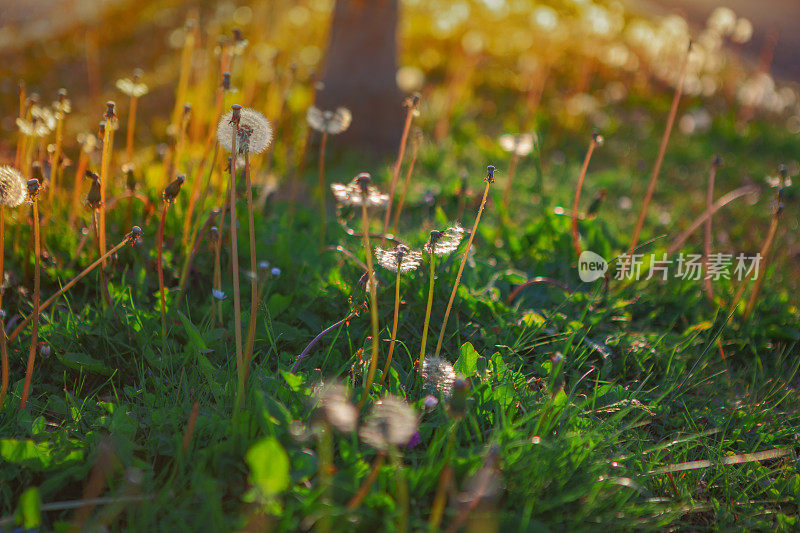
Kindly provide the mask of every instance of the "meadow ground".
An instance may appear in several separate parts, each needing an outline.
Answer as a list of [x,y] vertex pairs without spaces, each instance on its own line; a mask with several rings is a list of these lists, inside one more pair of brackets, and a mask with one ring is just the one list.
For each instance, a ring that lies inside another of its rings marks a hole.
[[[194,11],[186,4],[143,1],[51,25],[52,39],[8,42],[16,28],[4,29],[0,59],[15,72],[0,81],[0,162],[21,170],[22,181],[0,176],[5,230],[3,298],[9,367],[8,391],[0,405],[0,529],[127,531],[319,530],[616,531],[795,531],[800,525],[798,370],[800,363],[800,257],[797,176],[800,109],[795,91],[743,66],[723,43],[743,38],[737,20],[714,19],[697,35],[684,84],[679,79],[691,31],[675,19],[639,19],[610,2],[466,3],[466,14],[448,2],[403,3],[400,87],[420,94],[407,147],[394,200],[388,200],[396,155],[379,160],[350,149],[335,132],[350,123],[346,114],[307,113],[313,102],[313,73],[323,57],[330,2],[224,3]],[[639,279],[615,279],[631,241],[678,84],[684,91],[636,251],[643,254]],[[708,285],[681,270],[691,253],[700,259],[705,250],[730,258],[729,274]],[[575,247],[610,261],[607,277],[583,281]],[[237,103],[255,109],[270,119],[274,141],[261,147],[262,120],[243,109],[239,125],[219,116]],[[757,280],[737,280],[734,258],[767,252]],[[706,208],[709,171],[716,170],[712,200],[729,200],[712,217],[711,237],[697,221]],[[50,305],[49,297],[119,242],[122,247]],[[383,239],[386,203],[397,214],[406,175],[410,184],[392,239]],[[35,200],[12,208],[9,184],[30,187]],[[249,153],[225,165],[233,133]],[[69,88],[70,109],[50,103],[61,86]],[[320,213],[319,168],[324,168],[325,223]],[[583,186],[573,235],[573,201],[581,175]],[[669,252],[667,276],[650,269]],[[132,94],[139,92],[136,124],[130,124]],[[98,121],[107,124],[105,150],[96,135]],[[370,171],[372,191],[353,177]],[[106,99],[115,99],[116,120],[106,115]],[[323,165],[319,129],[328,131]],[[40,233],[41,261],[35,261],[35,234]],[[362,239],[365,212],[372,237]],[[238,211],[233,230],[226,204]],[[232,87],[219,89],[227,69]],[[17,78],[26,82],[21,101]]]

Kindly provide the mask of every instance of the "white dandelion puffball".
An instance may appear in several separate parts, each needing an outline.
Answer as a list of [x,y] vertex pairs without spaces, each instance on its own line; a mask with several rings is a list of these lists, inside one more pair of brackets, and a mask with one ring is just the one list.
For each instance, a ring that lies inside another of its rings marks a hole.
[[27,186],[26,181],[20,172],[11,166],[0,166],[0,205],[13,208],[19,206],[26,199],[27,193]]
[[310,106],[306,116],[307,121],[312,128],[318,131],[330,134],[339,134],[347,130],[352,121],[352,113],[346,108],[340,107],[333,111],[325,111],[321,110],[315,106]]
[[[236,149],[238,154],[257,154],[263,152],[268,147],[272,140],[273,131],[270,122],[259,112],[249,108],[241,108],[240,113],[240,120],[237,130]],[[233,152],[233,110],[222,116],[218,124],[217,137],[220,145],[229,152]]]
[[417,416],[413,408],[397,396],[388,395],[374,405],[368,419],[360,432],[360,437],[368,444],[379,450],[387,450],[392,446],[403,446],[407,444],[417,429]]
[[513,153],[518,156],[526,156],[532,151],[536,140],[534,135],[527,133],[514,135],[510,134],[502,135],[498,140],[499,144],[505,151]]
[[375,253],[377,261],[382,267],[395,272],[409,272],[417,269],[420,265],[422,260],[422,256],[421,252],[413,250],[403,244],[398,244],[393,250],[387,250],[377,246]]

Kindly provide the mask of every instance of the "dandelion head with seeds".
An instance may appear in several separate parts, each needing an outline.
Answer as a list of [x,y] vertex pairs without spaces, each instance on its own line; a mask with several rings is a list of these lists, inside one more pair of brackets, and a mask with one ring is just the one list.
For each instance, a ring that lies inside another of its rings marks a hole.
[[342,133],[348,129],[352,121],[352,114],[346,107],[340,107],[333,111],[328,110],[324,111],[312,105],[308,110],[306,116],[307,121],[311,128],[320,132],[334,135]]
[[[270,122],[259,112],[249,108],[243,108],[239,111],[239,122],[237,128],[236,149],[238,154],[258,154],[266,150],[272,140],[273,132]],[[234,124],[234,110],[222,115],[217,128],[217,137],[221,146],[229,152],[233,151],[232,131]]]
[[398,244],[394,249],[388,250],[377,247],[375,253],[378,262],[382,267],[395,272],[408,272],[416,270],[420,265],[422,260],[422,256],[421,252],[413,250],[403,244]]
[[445,359],[439,356],[429,356],[424,359],[422,366],[421,373],[423,380],[424,391],[428,394],[436,395],[441,394],[443,398],[447,399],[451,396],[456,377],[452,364]]
[[397,396],[388,395],[375,403],[370,414],[360,432],[361,439],[368,444],[379,450],[386,450],[394,446],[405,446],[417,430],[417,416],[413,408]]
[[531,153],[536,141],[535,135],[530,133],[524,133],[520,134],[506,134],[501,136],[498,141],[503,150],[510,152],[518,156],[523,157]]
[[357,423],[358,413],[355,407],[349,400],[346,387],[339,383],[320,384],[313,393],[316,401],[316,413],[329,424],[340,432],[349,433],[355,430]]
[[460,224],[456,223],[443,231],[435,230],[431,231],[429,239],[424,246],[424,250],[428,253],[441,256],[449,254],[457,249],[462,239],[465,232],[464,228]]
[[26,181],[21,173],[13,167],[4,165],[0,167],[0,205],[11,208],[19,206],[25,201],[27,193],[27,186]]
[[342,205],[357,206],[365,204],[369,207],[381,207],[386,205],[389,200],[388,194],[383,193],[376,187],[371,184],[371,176],[367,173],[362,173],[357,176],[347,184],[335,183],[331,185],[331,190],[337,202]]

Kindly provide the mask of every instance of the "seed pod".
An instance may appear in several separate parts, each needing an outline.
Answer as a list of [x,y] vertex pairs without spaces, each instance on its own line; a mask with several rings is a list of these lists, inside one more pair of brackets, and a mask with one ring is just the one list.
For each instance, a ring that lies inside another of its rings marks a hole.
[[168,203],[174,202],[182,186],[185,181],[185,175],[178,175],[165,189],[162,194],[162,200]]

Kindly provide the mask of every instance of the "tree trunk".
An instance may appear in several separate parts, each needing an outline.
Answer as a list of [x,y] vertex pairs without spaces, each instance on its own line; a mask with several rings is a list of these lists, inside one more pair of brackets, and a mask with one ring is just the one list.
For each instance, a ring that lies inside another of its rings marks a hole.
[[336,0],[331,26],[329,43],[322,81],[323,85],[318,92],[316,101],[319,108],[325,110],[345,106],[352,112],[352,124],[341,140],[346,145],[362,149],[378,156],[388,155],[396,150],[402,130],[403,117],[402,96],[396,84],[397,50],[398,0]]

